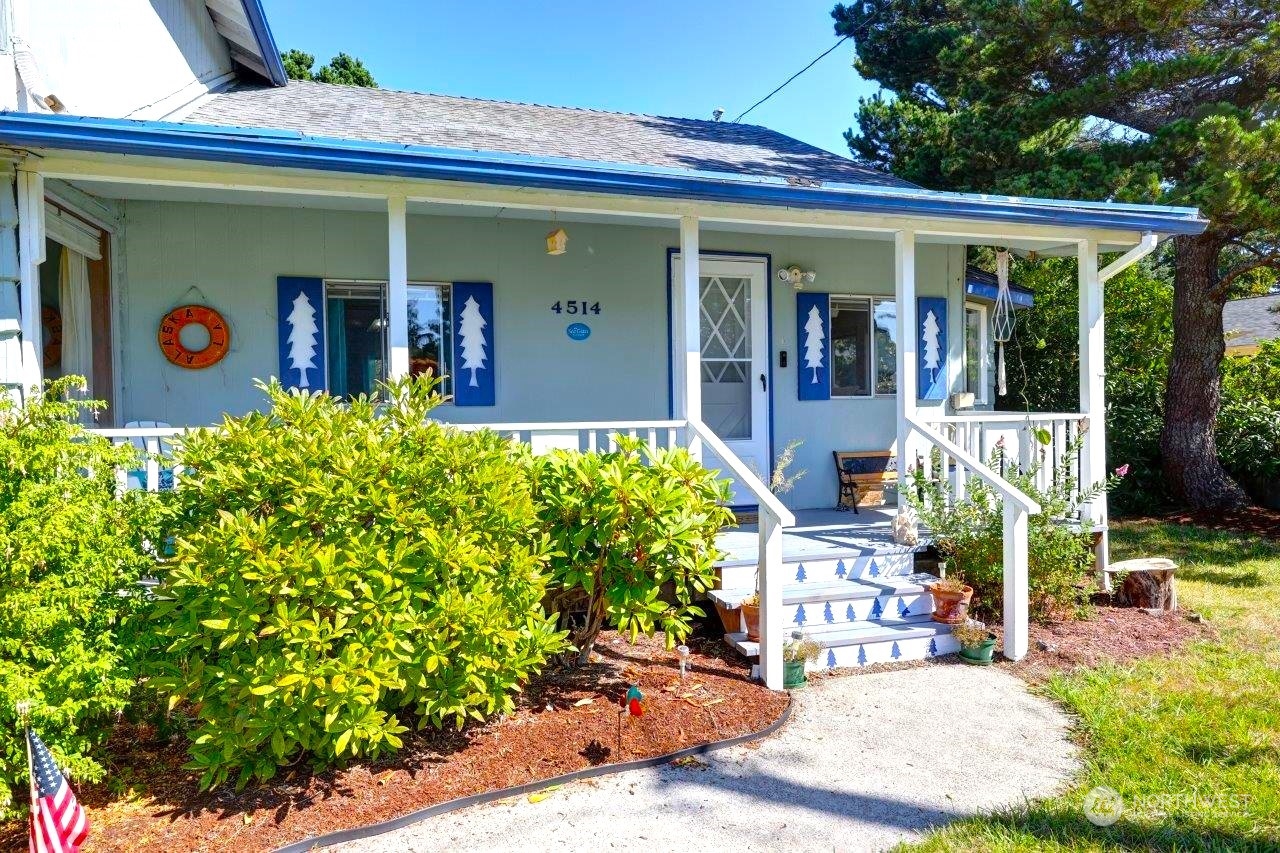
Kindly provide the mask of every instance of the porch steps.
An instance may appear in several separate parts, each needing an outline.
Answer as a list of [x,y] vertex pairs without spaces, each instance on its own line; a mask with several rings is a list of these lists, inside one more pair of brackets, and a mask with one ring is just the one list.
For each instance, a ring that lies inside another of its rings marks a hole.
[[[784,566],[789,583],[800,584],[854,581],[882,581],[912,574],[914,570],[915,554],[920,548],[896,546],[871,549],[832,550],[809,556],[784,556]],[[752,559],[726,560],[716,564],[722,588],[755,588],[757,561]]]
[[[874,579],[841,579],[792,583],[783,587],[783,627],[788,631],[802,631],[824,648],[818,660],[807,665],[809,670],[923,659],[958,651],[958,645],[950,635],[950,627],[932,621],[933,600],[923,584],[934,578],[927,574],[902,574]],[[709,596],[723,607],[735,608],[754,591],[752,586],[710,591]],[[759,643],[747,639],[745,632],[730,632],[724,639],[746,657],[758,657]]]

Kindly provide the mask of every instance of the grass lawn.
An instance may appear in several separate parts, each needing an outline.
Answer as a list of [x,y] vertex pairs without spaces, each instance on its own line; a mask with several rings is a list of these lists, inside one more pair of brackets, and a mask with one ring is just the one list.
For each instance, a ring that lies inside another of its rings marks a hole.
[[[1042,689],[1078,718],[1086,765],[1078,784],[1063,795],[1003,813],[958,822],[903,850],[1086,851],[1151,850],[1280,851],[1280,612],[1280,545],[1245,536],[1154,522],[1135,522],[1121,526],[1113,532],[1113,559],[1166,554],[1179,562],[1179,606],[1202,613],[1218,631],[1217,639],[1195,643],[1174,656],[1056,676]],[[1094,786],[1109,786],[1123,797],[1123,814],[1111,827],[1099,828],[1084,818],[1083,801]]]

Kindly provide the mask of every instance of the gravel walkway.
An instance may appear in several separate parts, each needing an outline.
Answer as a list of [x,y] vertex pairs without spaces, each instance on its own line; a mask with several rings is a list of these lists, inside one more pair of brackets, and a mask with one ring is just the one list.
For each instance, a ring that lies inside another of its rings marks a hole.
[[921,836],[930,826],[1050,794],[1065,784],[1079,765],[1068,735],[1069,719],[1051,703],[1030,695],[1020,680],[997,669],[941,664],[888,672],[828,678],[798,693],[792,720],[771,740],[709,754],[701,766],[670,766],[603,777],[566,786],[537,802],[517,798],[436,817],[401,830],[334,849],[346,853],[520,850],[734,850],[880,850]]

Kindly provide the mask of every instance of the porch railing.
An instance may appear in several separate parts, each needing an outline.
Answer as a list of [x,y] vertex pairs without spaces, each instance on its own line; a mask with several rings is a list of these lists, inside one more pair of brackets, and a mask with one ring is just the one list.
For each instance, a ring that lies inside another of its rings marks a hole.
[[[758,591],[761,610],[760,676],[768,688],[782,690],[783,674],[782,648],[786,629],[782,623],[782,529],[796,525],[794,515],[771,493],[761,478],[700,421],[655,420],[573,423],[450,424],[456,428],[470,431],[487,429],[527,444],[537,453],[560,447],[588,452],[615,450],[620,434],[641,439],[652,449],[686,446],[699,458],[704,445],[726,466],[736,485],[754,495],[759,507]],[[181,470],[172,460],[172,440],[187,429],[166,427],[88,430],[118,444],[131,443],[143,453],[137,470],[118,469],[116,476],[119,491],[142,488],[152,492],[178,487]]]
[[[936,425],[907,414],[906,420],[912,431],[927,440],[941,455],[941,481],[950,484],[950,500],[963,498],[963,485],[968,477],[978,477],[999,493],[1003,500],[1003,579],[1004,655],[1013,660],[1019,660],[1027,654],[1029,642],[1028,545],[1028,517],[1041,511],[1040,505],[986,465],[978,456],[943,433]],[[932,451],[923,456],[924,476],[931,476],[932,456]]]
[[[1036,462],[1040,463],[1033,480],[1037,489],[1046,491],[1055,484],[1055,479],[1063,475],[1078,491],[1083,489],[1081,448],[1071,446],[1087,428],[1087,417],[1073,413],[1029,413],[974,412],[959,415],[941,416],[920,415],[919,420],[984,464],[991,460],[993,451],[1000,445],[1004,451],[993,470],[1003,478],[1010,464],[1026,471]],[[962,465],[952,469],[953,487],[958,498],[965,496],[967,473]]]

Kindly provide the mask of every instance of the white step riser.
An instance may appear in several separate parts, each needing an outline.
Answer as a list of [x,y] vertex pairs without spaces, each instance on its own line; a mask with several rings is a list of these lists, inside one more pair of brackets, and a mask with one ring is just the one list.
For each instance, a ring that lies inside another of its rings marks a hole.
[[[933,612],[932,597],[927,593],[898,595],[888,594],[874,599],[817,601],[783,605],[783,625],[791,630],[831,624],[855,624],[874,619],[880,622],[889,623],[918,621]],[[901,613],[903,608],[907,610],[906,614]]]
[[817,661],[806,664],[806,670],[810,672],[833,668],[852,668],[883,663],[905,662],[958,652],[960,644],[949,634],[941,633],[934,636],[892,641],[881,641],[835,647],[824,649]]
[[[914,572],[914,554],[908,552],[839,558],[818,558],[810,560],[789,560],[783,563],[782,579],[787,584],[841,580],[872,580],[908,575]],[[751,565],[721,567],[721,588],[755,588],[757,567]]]

